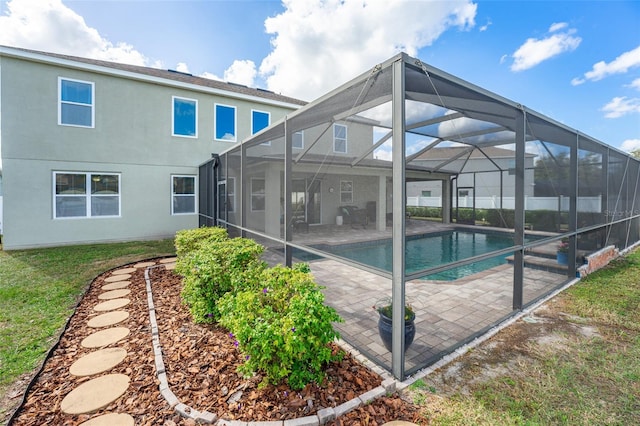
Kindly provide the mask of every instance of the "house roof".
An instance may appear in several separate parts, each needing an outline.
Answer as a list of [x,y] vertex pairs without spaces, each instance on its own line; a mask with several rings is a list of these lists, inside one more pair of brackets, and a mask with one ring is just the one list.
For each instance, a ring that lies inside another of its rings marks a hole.
[[164,80],[168,84],[187,85],[229,93],[244,97],[258,98],[295,107],[305,105],[307,102],[259,88],[253,88],[238,84],[214,80],[172,70],[166,70],[155,68],[125,64],[48,52],[39,51],[5,46],[0,45],[0,56],[17,57],[28,60],[43,62],[54,62],[58,64],[73,67],[84,68],[88,67],[97,72],[109,73],[109,69],[118,74],[128,73],[123,76],[133,77],[135,75]]

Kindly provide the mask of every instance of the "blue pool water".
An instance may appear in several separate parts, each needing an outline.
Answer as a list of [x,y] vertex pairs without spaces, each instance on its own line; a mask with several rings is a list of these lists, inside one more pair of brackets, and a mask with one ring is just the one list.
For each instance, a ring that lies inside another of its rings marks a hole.
[[[410,274],[428,268],[449,263],[513,246],[513,235],[507,233],[491,232],[474,232],[454,230],[435,234],[429,234],[407,237],[405,254],[406,273]],[[392,251],[391,240],[380,241],[334,246],[326,246],[322,248],[332,254],[380,269],[392,271]],[[454,280],[506,263],[504,255],[476,262],[422,278],[433,280]]]

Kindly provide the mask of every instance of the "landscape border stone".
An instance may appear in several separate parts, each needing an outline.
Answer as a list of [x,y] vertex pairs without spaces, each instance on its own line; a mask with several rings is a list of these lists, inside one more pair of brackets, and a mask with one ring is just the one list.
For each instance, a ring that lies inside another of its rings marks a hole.
[[199,411],[182,403],[170,389],[167,378],[158,333],[158,328],[153,299],[153,293],[151,285],[150,270],[164,266],[164,264],[157,265],[153,264],[145,268],[144,277],[145,279],[153,348],[155,361],[156,375],[160,383],[159,388],[161,394],[165,400],[174,411],[183,417],[207,424],[215,424],[221,426],[316,426],[323,425],[361,406],[389,393],[393,393],[398,387],[396,381],[384,370],[369,361],[342,340],[338,342],[344,349],[354,354],[357,360],[364,364],[383,378],[381,385],[334,408],[327,408],[319,410],[316,415],[283,421],[253,422],[245,422],[220,418],[214,413],[207,411]]

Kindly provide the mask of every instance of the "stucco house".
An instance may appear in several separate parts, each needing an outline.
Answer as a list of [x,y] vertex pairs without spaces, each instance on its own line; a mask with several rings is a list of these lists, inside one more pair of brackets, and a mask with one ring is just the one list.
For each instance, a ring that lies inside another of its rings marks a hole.
[[302,106],[305,102],[268,91],[198,77],[178,72],[0,46],[0,141],[3,182],[3,249],[16,249],[40,246],[146,239],[172,236],[177,230],[199,226],[199,166],[217,153],[227,149]]

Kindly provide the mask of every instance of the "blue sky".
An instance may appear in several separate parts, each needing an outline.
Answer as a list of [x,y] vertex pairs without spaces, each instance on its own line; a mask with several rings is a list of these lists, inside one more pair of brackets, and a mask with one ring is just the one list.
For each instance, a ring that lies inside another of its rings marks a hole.
[[177,1],[153,0],[0,0],[0,44],[185,71],[198,75],[264,88],[305,100],[312,100],[402,50],[438,68],[520,103],[613,146],[628,151],[640,148],[640,1],[483,1],[299,0]]

